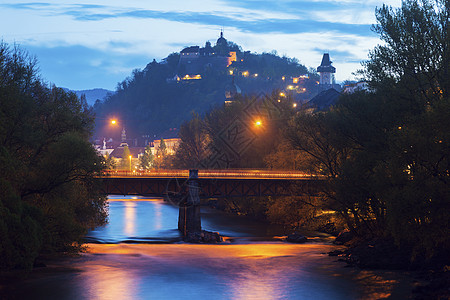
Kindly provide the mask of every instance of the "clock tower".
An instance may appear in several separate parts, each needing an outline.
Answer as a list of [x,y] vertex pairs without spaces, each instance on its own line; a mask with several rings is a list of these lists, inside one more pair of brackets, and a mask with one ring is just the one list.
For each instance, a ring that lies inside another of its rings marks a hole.
[[336,73],[336,68],[331,65],[332,63],[330,60],[329,53],[324,53],[323,56],[321,64],[317,69],[317,71],[320,75],[320,79],[319,84],[323,87],[327,86],[331,86],[332,82],[332,74]]

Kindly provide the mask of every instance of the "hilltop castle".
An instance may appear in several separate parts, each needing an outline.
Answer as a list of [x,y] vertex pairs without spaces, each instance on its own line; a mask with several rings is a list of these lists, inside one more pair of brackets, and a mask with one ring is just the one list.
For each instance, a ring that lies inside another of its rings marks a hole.
[[230,46],[227,40],[223,36],[223,31],[221,31],[220,36],[217,40],[216,44],[213,48],[208,40],[205,44],[205,47],[191,46],[184,48],[180,53],[180,57],[176,75],[172,80],[176,81],[201,79],[201,72],[209,68],[220,69],[224,69],[236,61],[238,51],[237,46]]

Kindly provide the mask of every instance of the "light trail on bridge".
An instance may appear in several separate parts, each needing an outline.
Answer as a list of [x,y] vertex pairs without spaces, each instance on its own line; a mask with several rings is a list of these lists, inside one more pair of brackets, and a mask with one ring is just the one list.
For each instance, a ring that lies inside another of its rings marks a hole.
[[[235,179],[297,179],[324,178],[324,175],[315,175],[297,171],[284,171],[262,170],[198,170],[198,174],[199,178]],[[104,170],[102,177],[119,178],[185,178],[189,178],[189,170],[160,170],[140,171],[114,170]]]

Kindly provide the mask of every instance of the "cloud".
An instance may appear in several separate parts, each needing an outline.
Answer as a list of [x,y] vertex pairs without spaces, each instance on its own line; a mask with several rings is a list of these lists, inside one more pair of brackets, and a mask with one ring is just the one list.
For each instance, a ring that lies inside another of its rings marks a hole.
[[[230,27],[255,33],[266,32],[279,32],[288,33],[321,30],[340,30],[348,32],[353,29],[359,30],[361,25],[372,24],[362,20],[368,19],[362,16],[357,20],[359,14],[354,14],[353,10],[341,10],[338,14],[329,11],[334,7],[327,7],[328,11],[315,10],[311,5],[323,7],[322,3],[309,2],[307,6],[302,6],[297,9],[290,7],[290,13],[286,13],[284,6],[269,4],[261,5],[261,2],[247,2],[243,1],[238,9],[228,9],[224,11],[215,10],[207,12],[199,11],[166,11],[160,10],[138,9],[118,6],[88,5],[50,5],[49,3],[7,4],[3,6],[18,9],[32,9],[46,15],[71,16],[75,21],[86,22],[102,21],[109,19],[124,21],[131,18],[140,19],[155,19],[194,24]],[[274,6],[279,7],[277,10],[271,11]],[[234,5],[241,2],[229,1]],[[356,29],[350,26],[357,24]]]
[[40,72],[44,79],[49,80],[58,86],[78,90],[89,89],[99,87],[103,87],[107,89],[114,90],[117,83],[122,81],[129,75],[131,70],[137,68],[141,68],[148,63],[149,58],[141,55],[124,55],[113,53],[107,53],[80,46],[54,47],[42,47],[28,46],[27,50],[38,57]]
[[[276,50],[280,53],[299,58],[307,67],[317,67],[324,51],[329,51],[337,70],[336,77],[343,80],[349,77],[360,60],[366,59],[368,51],[380,41],[370,29],[370,24],[374,22],[374,8],[382,4],[382,0],[341,0],[289,0],[267,1],[237,0],[193,0],[189,1],[167,0],[163,1],[121,0],[111,0],[107,2],[91,0],[84,4],[77,4],[72,0],[33,2],[18,0],[14,2],[0,4],[0,28],[6,29],[0,35],[6,42],[18,42],[38,56],[45,77],[56,81],[57,85],[69,86],[70,81],[75,85],[89,85],[97,83],[98,87],[113,88],[117,82],[123,80],[135,68],[142,68],[154,58],[158,60],[189,45],[203,45],[207,39],[214,43],[218,36],[220,28],[224,28],[226,38],[240,45],[246,50],[257,52]],[[402,0],[388,0],[388,4],[399,5]]]

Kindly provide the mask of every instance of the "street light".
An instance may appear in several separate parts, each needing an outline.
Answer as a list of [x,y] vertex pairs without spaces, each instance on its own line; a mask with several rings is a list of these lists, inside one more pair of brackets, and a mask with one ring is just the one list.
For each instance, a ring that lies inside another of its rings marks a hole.
[[130,165],[130,173],[131,171],[131,165],[132,155],[129,155]]
[[258,121],[255,122],[255,125],[259,127],[260,126],[262,125],[262,122],[258,120]]
[[111,125],[116,125],[117,123],[118,122],[114,119],[111,120]]

